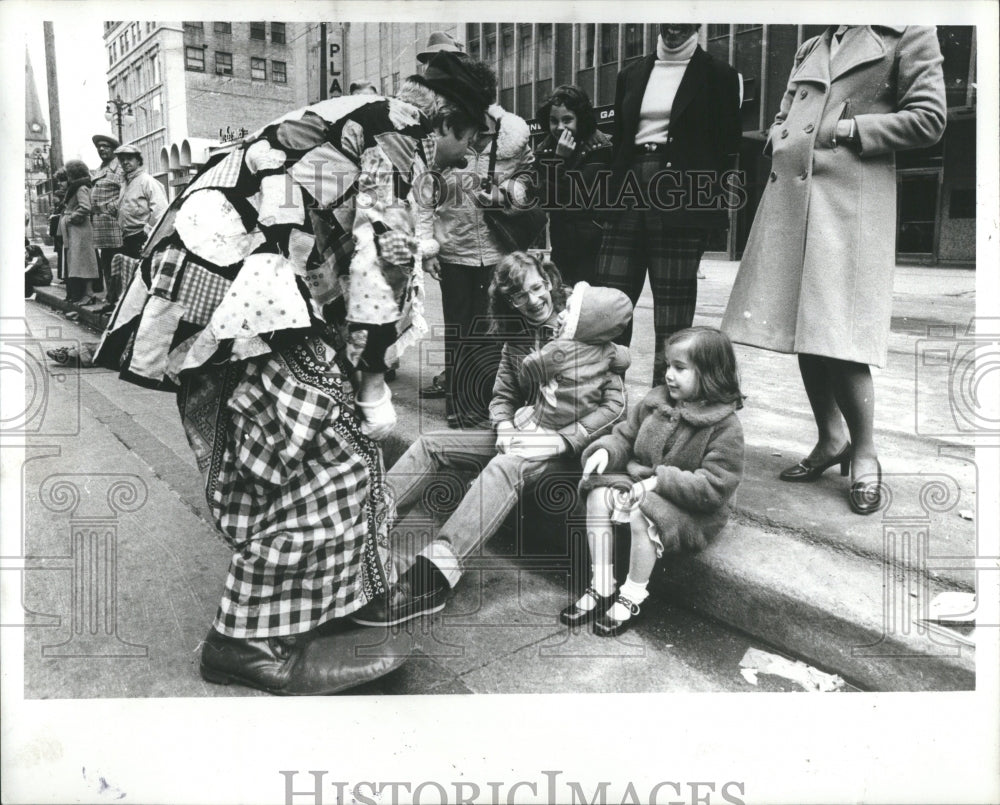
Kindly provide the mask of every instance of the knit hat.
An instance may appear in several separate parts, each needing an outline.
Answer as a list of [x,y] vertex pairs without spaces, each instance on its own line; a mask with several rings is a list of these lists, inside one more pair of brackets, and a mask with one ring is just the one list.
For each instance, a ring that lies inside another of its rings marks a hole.
[[97,134],[92,137],[92,141],[95,147],[104,144],[113,149],[117,149],[120,145],[119,141],[109,135],[101,134]]
[[633,309],[628,296],[620,290],[604,287],[594,287],[582,281],[575,285],[566,303],[566,317],[560,338],[588,343],[599,343],[612,340],[623,332],[632,317]]
[[464,111],[474,120],[478,122],[483,118],[490,101],[486,96],[480,84],[469,71],[465,59],[451,51],[442,50],[433,55],[429,60],[424,75],[413,75],[410,80],[423,85],[452,102]]
[[425,49],[417,53],[416,59],[420,62],[426,64],[436,54],[440,52],[452,52],[460,54],[460,57],[468,58],[464,51],[464,46],[458,42],[448,33],[441,31],[433,31],[429,36]]

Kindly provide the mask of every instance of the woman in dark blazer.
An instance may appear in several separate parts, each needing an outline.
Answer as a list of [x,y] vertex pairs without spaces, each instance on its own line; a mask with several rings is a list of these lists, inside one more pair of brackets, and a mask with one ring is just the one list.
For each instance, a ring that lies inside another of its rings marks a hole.
[[[655,351],[653,385],[663,384],[665,371],[664,342],[669,334],[692,325],[697,292],[697,274],[707,231],[727,226],[727,205],[737,194],[723,191],[723,176],[740,144],[740,77],[733,68],[712,58],[697,44],[699,25],[661,24],[656,52],[628,66],[619,76],[616,88],[612,170],[608,196],[612,207],[598,262],[597,283],[626,291],[634,305],[641,293],[648,268],[654,300]],[[619,343],[630,344],[631,326],[619,338]]]

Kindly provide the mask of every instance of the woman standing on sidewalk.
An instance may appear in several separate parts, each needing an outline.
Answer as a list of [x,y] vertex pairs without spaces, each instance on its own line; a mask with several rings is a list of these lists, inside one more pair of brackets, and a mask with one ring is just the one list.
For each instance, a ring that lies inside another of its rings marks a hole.
[[68,183],[65,198],[65,207],[62,218],[64,266],[67,279],[67,301],[94,305],[98,300],[93,294],[93,282],[100,276],[91,221],[92,204],[90,171],[81,160],[70,160],[65,165]]
[[881,471],[873,439],[874,391],[869,365],[883,366],[888,348],[895,255],[896,197],[895,151],[932,145],[941,138],[947,116],[940,47],[933,26],[835,26],[799,47],[785,94],[764,150],[773,157],[770,180],[759,207],[721,327],[733,341],[798,356],[800,372],[820,435],[810,455],[780,474],[782,481],[811,482],[838,463],[844,476],[851,467],[850,507],[858,514],[871,514],[881,506]]

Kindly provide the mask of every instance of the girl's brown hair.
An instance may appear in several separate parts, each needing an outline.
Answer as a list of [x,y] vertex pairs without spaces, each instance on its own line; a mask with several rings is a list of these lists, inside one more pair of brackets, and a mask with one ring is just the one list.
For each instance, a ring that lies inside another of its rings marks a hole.
[[669,336],[665,344],[665,352],[669,354],[670,346],[686,343],[688,357],[698,377],[698,400],[714,403],[735,403],[737,408],[742,408],[743,399],[735,353],[730,339],[718,329],[704,326],[696,326],[676,332]]

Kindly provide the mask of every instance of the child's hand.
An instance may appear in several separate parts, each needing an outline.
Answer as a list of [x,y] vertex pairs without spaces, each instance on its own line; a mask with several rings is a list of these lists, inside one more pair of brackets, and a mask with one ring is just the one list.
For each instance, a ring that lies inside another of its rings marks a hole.
[[567,158],[575,151],[576,143],[572,133],[568,129],[564,129],[557,142],[556,147],[556,155],[562,158]]
[[597,450],[588,457],[583,469],[583,478],[585,479],[595,472],[599,475],[603,473],[607,466],[609,461],[609,454],[607,450],[602,448]]
[[633,484],[631,492],[633,501],[637,503],[643,499],[648,493],[654,491],[657,484],[657,480],[655,476],[651,477]]

